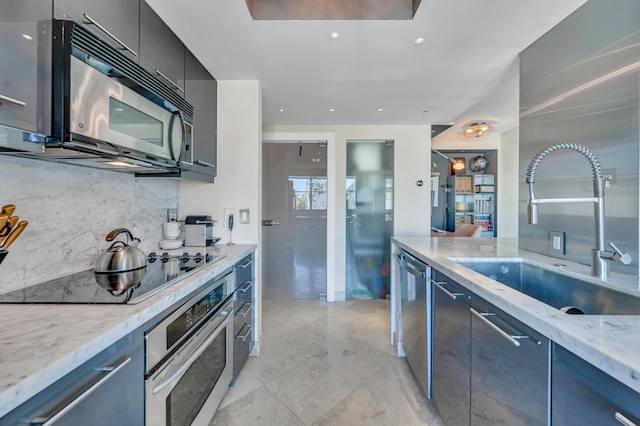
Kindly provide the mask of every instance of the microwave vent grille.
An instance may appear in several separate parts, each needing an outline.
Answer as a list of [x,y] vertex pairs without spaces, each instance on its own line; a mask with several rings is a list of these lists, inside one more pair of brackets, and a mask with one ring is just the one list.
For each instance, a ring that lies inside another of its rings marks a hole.
[[193,118],[193,106],[171,89],[118,50],[113,47],[96,35],[82,24],[68,21],[63,21],[63,25],[72,25],[71,38],[71,45],[90,55],[92,57],[115,69],[145,89],[153,93],[157,94],[180,110],[190,118]]

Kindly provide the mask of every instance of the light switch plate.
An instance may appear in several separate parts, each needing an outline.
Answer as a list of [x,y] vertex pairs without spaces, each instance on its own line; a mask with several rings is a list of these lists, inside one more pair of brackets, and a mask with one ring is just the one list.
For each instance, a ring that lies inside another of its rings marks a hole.
[[250,222],[250,210],[248,209],[240,209],[239,212],[239,224],[249,224]]
[[552,254],[557,254],[564,255],[566,254],[565,245],[565,232],[555,231],[550,231],[550,249]]

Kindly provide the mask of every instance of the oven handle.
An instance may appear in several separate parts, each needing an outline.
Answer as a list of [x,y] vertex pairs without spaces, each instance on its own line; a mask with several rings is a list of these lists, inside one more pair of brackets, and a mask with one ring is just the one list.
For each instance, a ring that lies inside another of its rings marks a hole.
[[202,354],[218,335],[221,329],[228,325],[229,319],[232,312],[223,308],[222,313],[215,315],[224,317],[223,321],[184,363],[171,366],[167,371],[167,376],[153,389],[152,394],[154,395],[160,392],[176,379],[183,375],[186,371]]

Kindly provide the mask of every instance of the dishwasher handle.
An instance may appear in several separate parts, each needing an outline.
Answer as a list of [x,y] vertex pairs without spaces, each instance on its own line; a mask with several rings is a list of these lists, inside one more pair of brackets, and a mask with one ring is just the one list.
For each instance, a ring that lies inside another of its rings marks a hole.
[[398,254],[397,257],[399,263],[401,267],[410,273],[418,278],[422,279],[426,279],[427,275],[427,266],[420,262],[418,263],[426,268],[424,270],[419,267],[416,263],[412,262],[408,259],[406,254]]

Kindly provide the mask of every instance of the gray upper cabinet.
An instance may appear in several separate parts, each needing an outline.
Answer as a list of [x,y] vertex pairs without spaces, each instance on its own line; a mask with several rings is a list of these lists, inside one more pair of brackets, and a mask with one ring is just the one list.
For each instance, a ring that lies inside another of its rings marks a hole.
[[2,43],[0,50],[0,124],[26,131],[43,135],[48,134],[50,129],[51,81],[51,42],[50,35],[52,2],[41,0],[3,0],[0,4],[0,39]]
[[185,68],[185,93],[187,101],[194,107],[193,130],[189,149],[183,157],[182,170],[182,177],[201,180],[209,182],[213,182],[217,174],[217,82],[188,49],[186,49]]
[[107,1],[95,0],[54,0],[54,18],[59,19],[71,20],[84,23],[97,34],[106,40],[113,46],[119,49],[132,60],[138,62],[137,56],[139,48],[140,30],[139,31],[140,6],[138,0],[111,0]]
[[182,96],[184,96],[185,52],[184,45],[173,32],[145,1],[140,1],[140,43],[139,62],[141,66],[154,75],[161,81]]

